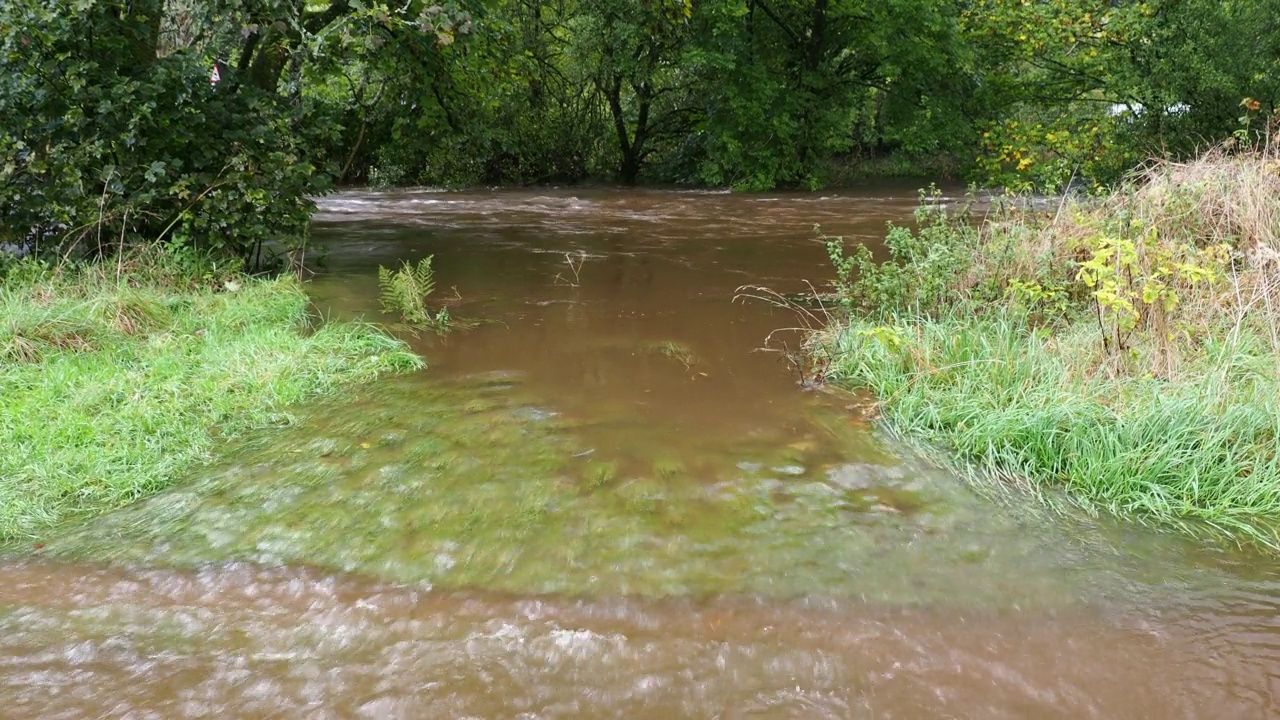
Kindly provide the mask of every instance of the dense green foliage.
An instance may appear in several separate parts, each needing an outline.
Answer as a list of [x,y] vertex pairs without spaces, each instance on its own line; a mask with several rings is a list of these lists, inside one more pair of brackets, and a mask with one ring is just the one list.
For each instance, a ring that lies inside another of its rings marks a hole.
[[468,5],[472,34],[444,48],[430,71],[388,75],[384,64],[351,65],[316,100],[353,118],[338,143],[347,152],[356,115],[364,142],[347,165],[346,179],[396,183],[466,184],[579,180],[590,177],[758,188],[817,185],[846,176],[842,167],[893,154],[918,160],[946,156],[977,179],[1044,188],[1075,182],[1110,182],[1153,151],[1190,152],[1200,143],[1221,140],[1240,128],[1241,115],[1269,115],[1280,100],[1280,2],[1225,3],[1202,0],[1102,1],[798,0],[499,0]]
[[462,185],[608,179],[754,188],[821,185],[857,174],[857,166],[909,170],[940,158],[976,179],[1035,189],[1110,182],[1151,152],[1180,154],[1242,132],[1280,104],[1280,0],[1223,3],[1210,0],[885,0],[473,0],[386,2],[382,0],[9,0],[0,10],[0,241],[23,246],[49,238],[76,240],[97,254],[145,238],[249,255],[264,243],[285,248],[303,241],[312,197],[339,183]]
[[293,130],[272,93],[214,87],[209,81],[210,65],[203,53],[173,46],[160,2],[111,3],[107,2],[50,3],[16,0],[0,7],[0,156],[1,228],[10,241],[66,234],[101,251],[101,247],[164,235],[175,241],[197,239],[210,249],[245,252],[263,239],[304,233],[310,209],[306,194],[322,187],[314,183],[305,137]]
[[239,2],[235,0],[11,0],[0,7],[0,243],[21,246],[66,239],[97,255],[119,246],[158,240],[247,258],[267,241],[288,247],[304,241],[314,194],[329,188],[337,171],[325,148],[339,144],[343,129],[302,92],[309,68],[333,68],[356,61],[381,32],[398,39],[398,45],[435,50],[438,34],[400,12],[395,18],[358,3],[336,2],[320,9],[282,0]]
[[1233,533],[1280,549],[1280,342],[1275,333],[1280,324],[1280,163],[1274,150],[1209,153],[1194,162],[1157,164],[1105,201],[1068,202],[1045,213],[1027,209],[998,209],[979,224],[965,214],[933,208],[921,213],[921,230],[891,229],[890,262],[876,266],[862,253],[848,256],[834,239],[830,249],[840,277],[837,294],[845,313],[817,338],[813,348],[834,382],[871,391],[880,399],[879,410],[893,431],[932,442],[962,469],[1042,492],[1061,489],[1080,506]]
[[167,487],[195,465],[208,460],[215,438],[228,438],[249,429],[289,424],[289,406],[342,384],[418,367],[420,361],[404,345],[369,325],[331,322],[312,329],[306,296],[294,279],[252,280],[234,273],[211,273],[208,281],[190,282],[183,271],[158,271],[154,265],[124,267],[130,280],[119,280],[117,263],[51,273],[28,263],[10,271],[0,290],[0,506],[0,542],[34,535],[67,517],[114,508]]

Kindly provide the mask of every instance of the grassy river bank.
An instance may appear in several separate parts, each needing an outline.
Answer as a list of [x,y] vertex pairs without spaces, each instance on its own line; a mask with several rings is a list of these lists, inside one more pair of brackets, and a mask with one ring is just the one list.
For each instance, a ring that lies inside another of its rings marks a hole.
[[68,518],[103,512],[157,492],[214,456],[219,442],[251,429],[291,424],[290,406],[346,384],[419,367],[422,362],[401,343],[370,324],[314,321],[301,283],[290,277],[257,280],[238,273],[204,273],[199,281],[156,260],[130,263],[123,273],[115,262],[53,270],[31,262],[12,265],[0,284],[0,543],[39,537],[43,531]]
[[812,351],[832,383],[873,392],[888,430],[931,446],[944,461],[992,490],[1021,487],[1056,503],[1063,498],[1092,512],[1102,511],[1280,548],[1280,339],[1280,159],[1276,153],[1219,150],[1186,164],[1157,163],[1105,200],[1067,200],[1047,208],[995,207],[979,220],[964,209],[923,206],[918,231],[891,228],[887,242],[892,262],[877,265],[865,249],[847,256],[837,240],[828,245],[839,274],[839,309],[813,339]]

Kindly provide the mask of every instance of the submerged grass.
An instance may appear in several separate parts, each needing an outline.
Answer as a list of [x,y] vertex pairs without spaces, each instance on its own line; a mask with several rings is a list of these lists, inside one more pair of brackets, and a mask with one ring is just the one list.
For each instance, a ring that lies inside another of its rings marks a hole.
[[699,358],[689,346],[678,341],[668,340],[666,341],[645,343],[642,347],[645,351],[655,353],[680,363],[687,370],[700,362]]
[[[971,477],[998,481],[988,487],[1029,489],[1044,498],[1065,497],[1081,507],[1243,540],[1280,551],[1280,296],[1276,257],[1280,195],[1259,196],[1259,178],[1280,188],[1276,154],[1214,151],[1195,163],[1156,165],[1106,202],[1068,203],[1048,214],[1008,209],[978,225],[930,221],[920,237],[899,234],[892,268],[844,267],[845,312],[814,336],[812,348],[830,381],[875,393],[881,418],[892,432],[927,442]],[[1227,248],[1221,267],[1211,267],[1205,248]]]
[[297,280],[232,278],[212,284],[178,283],[169,278],[131,274],[132,281],[120,280],[105,266],[37,273],[0,286],[0,542],[31,538],[66,518],[112,509],[161,490],[195,466],[211,458],[216,438],[235,436],[247,430],[291,423],[288,406],[349,383],[418,367],[421,361],[400,343],[369,324],[310,322],[306,295]]

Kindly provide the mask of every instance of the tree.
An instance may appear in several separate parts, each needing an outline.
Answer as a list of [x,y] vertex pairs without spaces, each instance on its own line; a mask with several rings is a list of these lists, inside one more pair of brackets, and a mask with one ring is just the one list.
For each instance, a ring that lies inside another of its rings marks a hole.
[[[326,190],[335,168],[317,151],[328,128],[310,121],[312,108],[300,100],[306,61],[353,53],[357,47],[378,46],[377,35],[405,44],[425,41],[428,52],[463,30],[465,14],[434,11],[420,3],[392,7],[380,3],[334,0],[323,10],[308,11],[302,1],[270,0],[247,3],[224,0],[195,4],[157,0],[11,0],[0,6],[0,117],[6,118],[0,143],[0,237],[14,243],[54,238],[80,244],[97,253],[141,241],[167,240],[245,257],[268,241],[290,242],[305,235],[314,195]],[[209,79],[215,66],[222,76],[216,84]]]
[[574,39],[570,50],[573,62],[589,72],[596,91],[607,106],[619,154],[618,177],[625,183],[635,183],[656,142],[690,130],[692,77],[681,68],[681,57],[690,40],[691,0],[584,0],[570,28]]
[[702,53],[707,71],[707,86],[715,95],[707,114],[705,156],[700,176],[708,182],[760,187],[782,184],[818,185],[822,163],[840,154],[880,148],[891,142],[910,141],[918,149],[938,149],[907,135],[896,135],[886,122],[894,111],[905,126],[916,122],[915,112],[945,99],[946,89],[965,79],[954,71],[958,16],[953,3],[936,0],[899,0],[887,3],[864,0],[808,0],[786,3],[775,0],[724,0],[701,7],[706,24]]
[[986,116],[980,167],[983,177],[1004,184],[1055,189],[1077,180],[1106,183],[1114,180],[1147,155],[1191,153],[1203,143],[1220,141],[1236,130],[1241,100],[1249,96],[1272,108],[1278,98],[1275,77],[1275,30],[1280,4],[1273,0],[1251,3],[1224,3],[1211,0],[1147,0],[1123,3],[1100,0],[1025,3],[1015,0],[980,0],[965,11],[966,41],[981,59],[980,93]]

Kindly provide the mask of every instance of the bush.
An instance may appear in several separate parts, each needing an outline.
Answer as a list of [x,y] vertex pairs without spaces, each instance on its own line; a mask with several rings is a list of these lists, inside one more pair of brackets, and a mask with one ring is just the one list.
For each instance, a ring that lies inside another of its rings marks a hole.
[[210,62],[187,49],[159,53],[159,24],[163,5],[156,0],[127,4],[105,0],[84,3],[82,13],[60,3],[13,0],[0,4],[0,114],[6,124],[0,142],[0,244],[41,245],[69,240],[98,255],[118,246],[164,238],[201,249],[244,257],[267,240],[291,243],[304,235],[313,205],[308,197],[326,188],[326,175],[309,162],[302,136],[291,128],[292,118],[276,95],[245,85],[209,83]]
[[973,224],[968,204],[954,213],[944,206],[928,204],[927,198],[938,193],[935,188],[921,194],[921,205],[914,215],[920,230],[891,225],[883,244],[889,255],[888,262],[879,263],[866,245],[859,245],[851,255],[846,256],[841,238],[825,238],[827,251],[837,273],[837,295],[846,310],[878,316],[890,315],[905,310],[921,315],[933,315],[953,300],[953,294],[971,268],[974,254],[979,250],[979,233]]
[[1190,162],[1157,162],[1138,172],[1106,199],[1067,197],[1046,207],[1029,199],[996,199],[983,218],[972,217],[973,199],[957,212],[923,204],[917,213],[918,231],[891,226],[885,244],[889,259],[879,264],[865,245],[847,256],[840,238],[828,238],[828,250],[837,272],[836,291],[845,310],[873,318],[948,316],[958,310],[979,315],[1015,307],[1030,313],[1035,324],[1090,321],[1098,323],[1100,349],[1117,362],[1139,356],[1168,363],[1169,355],[1196,344],[1210,331],[1223,332],[1244,325],[1267,335],[1280,310],[1273,297],[1280,258],[1280,152],[1269,145],[1260,150],[1215,149]]

